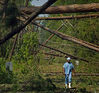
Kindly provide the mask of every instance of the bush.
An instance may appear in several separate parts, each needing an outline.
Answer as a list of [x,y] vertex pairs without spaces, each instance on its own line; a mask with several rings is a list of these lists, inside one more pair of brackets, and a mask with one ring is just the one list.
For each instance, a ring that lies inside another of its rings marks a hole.
[[0,84],[4,83],[2,84],[6,83],[9,84],[14,82],[15,81],[15,77],[13,73],[14,72],[8,71],[6,71],[5,67],[5,63],[6,63],[5,59],[1,58],[0,59]]

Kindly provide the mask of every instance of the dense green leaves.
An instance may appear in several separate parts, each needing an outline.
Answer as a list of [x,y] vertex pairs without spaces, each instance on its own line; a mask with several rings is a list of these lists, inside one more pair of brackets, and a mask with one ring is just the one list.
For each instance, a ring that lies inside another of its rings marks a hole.
[[38,44],[37,33],[33,32],[28,32],[30,33],[25,33],[23,36],[22,45],[20,46],[18,51],[16,52],[15,59],[18,58],[16,59],[27,61],[32,58],[33,58],[33,56],[37,55],[34,53],[36,53],[38,48]]

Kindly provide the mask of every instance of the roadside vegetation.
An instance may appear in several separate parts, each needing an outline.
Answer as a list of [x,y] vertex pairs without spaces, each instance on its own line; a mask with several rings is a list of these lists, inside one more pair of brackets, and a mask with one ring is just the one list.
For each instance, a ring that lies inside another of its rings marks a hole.
[[[64,76],[62,72],[62,69],[63,65],[66,61],[66,55],[60,53],[56,51],[40,46],[39,43],[44,43],[48,38],[48,37],[52,34],[44,30],[39,27],[30,24],[24,28],[22,32],[19,33],[14,36],[9,40],[0,46],[0,93],[6,93],[4,92],[13,93],[21,92],[32,93],[61,93],[65,90],[64,85]],[[75,56],[83,58],[89,61],[89,63],[79,60],[72,59],[72,63],[74,64],[75,69],[77,73],[85,73],[89,74],[98,73],[98,75],[90,76],[86,75],[86,76],[81,75],[79,76],[74,75],[73,78],[73,85],[72,83],[73,88],[75,88],[77,93],[98,93],[99,91],[99,53],[95,51],[91,50],[79,45],[66,40],[63,40],[55,35],[55,36],[46,43],[46,45],[62,51],[70,54]],[[99,33],[98,29],[99,23],[99,18],[87,18],[83,19],[76,20],[78,19],[68,20],[51,20],[35,21],[38,23],[53,30],[56,30],[60,25],[65,24],[61,29],[60,32],[64,33],[65,34],[94,44],[99,45]],[[23,6],[25,6],[25,1],[27,0],[9,0],[8,4],[7,2],[7,7],[4,11],[0,11],[0,40],[15,28],[17,28],[19,25],[24,23],[23,21],[19,20],[21,18],[21,14],[18,8],[18,7]],[[99,0],[78,0],[66,0],[58,0],[54,5],[66,5],[77,3],[75,4],[92,3],[99,3]],[[57,14],[47,15],[50,17],[61,16],[59,17],[73,15],[86,14],[84,13],[74,13],[70,14]],[[6,68],[6,63],[11,61],[12,65],[12,71]],[[62,55],[62,57],[55,56],[44,54],[46,53],[50,53],[58,55]],[[29,1],[28,5],[32,7],[31,2],[33,0],[29,0]],[[79,63],[78,65],[76,64],[77,60]],[[85,13],[88,14],[94,14],[92,13]],[[1,5],[0,8],[2,7]]]

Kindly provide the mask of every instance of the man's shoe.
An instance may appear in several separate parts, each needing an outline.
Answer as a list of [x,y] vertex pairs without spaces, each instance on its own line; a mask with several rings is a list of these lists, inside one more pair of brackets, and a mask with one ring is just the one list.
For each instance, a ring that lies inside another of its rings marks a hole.
[[69,88],[71,88],[71,83],[69,83]]

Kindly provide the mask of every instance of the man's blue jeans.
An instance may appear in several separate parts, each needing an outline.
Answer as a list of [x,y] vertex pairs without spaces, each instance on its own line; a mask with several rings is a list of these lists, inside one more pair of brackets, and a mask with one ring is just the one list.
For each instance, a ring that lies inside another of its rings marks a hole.
[[65,84],[71,83],[72,79],[72,73],[68,74],[65,74]]

